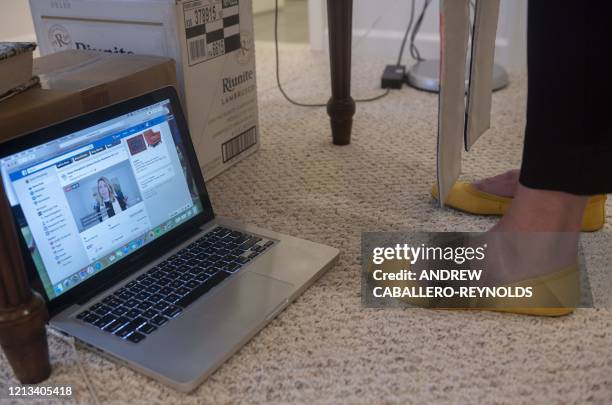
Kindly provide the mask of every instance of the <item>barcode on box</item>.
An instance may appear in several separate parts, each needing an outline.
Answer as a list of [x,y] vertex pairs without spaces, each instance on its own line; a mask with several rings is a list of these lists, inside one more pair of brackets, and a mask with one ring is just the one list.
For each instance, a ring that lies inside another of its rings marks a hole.
[[190,60],[198,60],[206,57],[206,41],[205,37],[200,39],[196,39],[189,42],[189,54]]
[[185,31],[185,37],[187,42],[188,60],[189,66],[197,64],[241,49],[239,0],[195,0],[183,2],[183,12]]
[[222,145],[222,151],[223,163],[225,163],[251,147],[257,143],[257,138],[256,127],[252,127],[224,143]]

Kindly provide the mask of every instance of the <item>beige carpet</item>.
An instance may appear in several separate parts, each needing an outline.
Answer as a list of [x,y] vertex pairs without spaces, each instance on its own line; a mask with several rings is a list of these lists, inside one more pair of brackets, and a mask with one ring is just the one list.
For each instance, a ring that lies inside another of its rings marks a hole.
[[[276,89],[273,79],[273,53],[270,45],[258,44],[257,55],[260,98],[261,150],[210,182],[209,189],[218,214],[334,246],[342,251],[337,265],[189,396],[184,395],[84,350],[79,350],[102,401],[114,403],[264,403],[612,403],[612,310],[582,309],[564,319],[547,319],[487,313],[363,309],[360,302],[360,232],[393,230],[468,231],[486,230],[495,221],[437,208],[428,194],[435,175],[436,96],[409,89],[395,91],[382,101],[358,105],[351,146],[332,147],[326,110],[298,108],[287,103]],[[524,76],[512,75],[512,85],[494,96],[493,127],[464,159],[465,178],[475,178],[519,165],[524,121]],[[282,76],[289,93],[303,101],[327,101],[329,91],[327,56],[285,44],[282,53]],[[51,337],[51,354],[54,372],[49,384],[73,384],[79,403],[92,402],[68,345]],[[357,98],[378,94],[378,78],[386,62],[355,57],[353,88]],[[588,243],[598,248],[600,266],[612,262],[601,236],[588,235]],[[10,376],[2,359],[0,377]],[[592,288],[610,288],[595,281]]]

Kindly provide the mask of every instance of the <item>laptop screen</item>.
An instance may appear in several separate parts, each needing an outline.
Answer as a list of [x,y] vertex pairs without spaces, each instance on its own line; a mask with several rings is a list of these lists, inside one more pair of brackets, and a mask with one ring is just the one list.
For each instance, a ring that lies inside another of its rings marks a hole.
[[203,207],[181,145],[181,139],[169,99],[165,100],[6,157],[0,160],[0,168],[8,199],[48,298],[53,299],[143,247],[201,212]]

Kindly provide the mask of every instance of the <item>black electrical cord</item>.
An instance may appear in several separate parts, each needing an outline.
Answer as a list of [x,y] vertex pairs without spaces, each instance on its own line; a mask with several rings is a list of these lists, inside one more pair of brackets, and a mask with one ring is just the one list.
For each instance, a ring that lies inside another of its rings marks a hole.
[[[328,103],[304,103],[293,100],[284,90],[281,84],[280,77],[280,68],[278,38],[278,0],[275,0],[274,27],[274,35],[276,71],[276,77],[277,85],[280,91],[286,100],[292,104],[303,107],[326,107]],[[370,98],[362,99],[355,99],[354,101],[358,103],[363,102],[370,102],[378,100],[388,95],[391,89],[388,89],[384,92],[376,96]]]
[[398,57],[396,66],[400,67],[403,56],[403,55],[406,43],[412,27],[414,19],[415,5],[415,0],[411,0],[411,10],[408,27],[407,28],[404,35],[401,45]]
[[418,62],[426,60],[420,56],[420,52],[415,42],[416,37],[421,27],[427,10],[432,0],[424,0],[423,7],[417,19],[416,23],[414,23],[415,4],[415,0],[412,0],[411,5],[411,12],[408,26],[407,27],[402,42],[397,62],[397,66],[401,66],[404,51],[408,37],[410,36],[410,56]]
[[412,31],[410,45],[410,53],[413,59],[417,60],[419,62],[426,60],[420,56],[420,52],[418,48],[415,43],[416,36],[420,30],[422,24],[427,10],[432,0],[424,0],[423,7],[419,16],[416,22]]

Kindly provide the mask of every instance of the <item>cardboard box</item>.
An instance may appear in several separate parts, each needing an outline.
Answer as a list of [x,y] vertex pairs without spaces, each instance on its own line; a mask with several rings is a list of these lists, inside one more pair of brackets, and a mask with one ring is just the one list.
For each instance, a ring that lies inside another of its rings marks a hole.
[[25,42],[0,42],[0,99],[16,88],[23,85],[32,79],[33,53],[37,44]]
[[122,54],[150,54],[171,57],[177,62],[177,74],[180,93],[195,147],[206,178],[209,179],[256,150],[259,144],[257,100],[251,0],[30,0],[31,8],[40,51],[43,55],[67,49],[85,49]]
[[41,87],[28,90],[0,103],[0,142],[19,135],[119,101],[169,85],[176,86],[175,62],[169,58],[133,55],[125,56],[87,51],[67,51],[35,59],[33,70],[40,77]]

